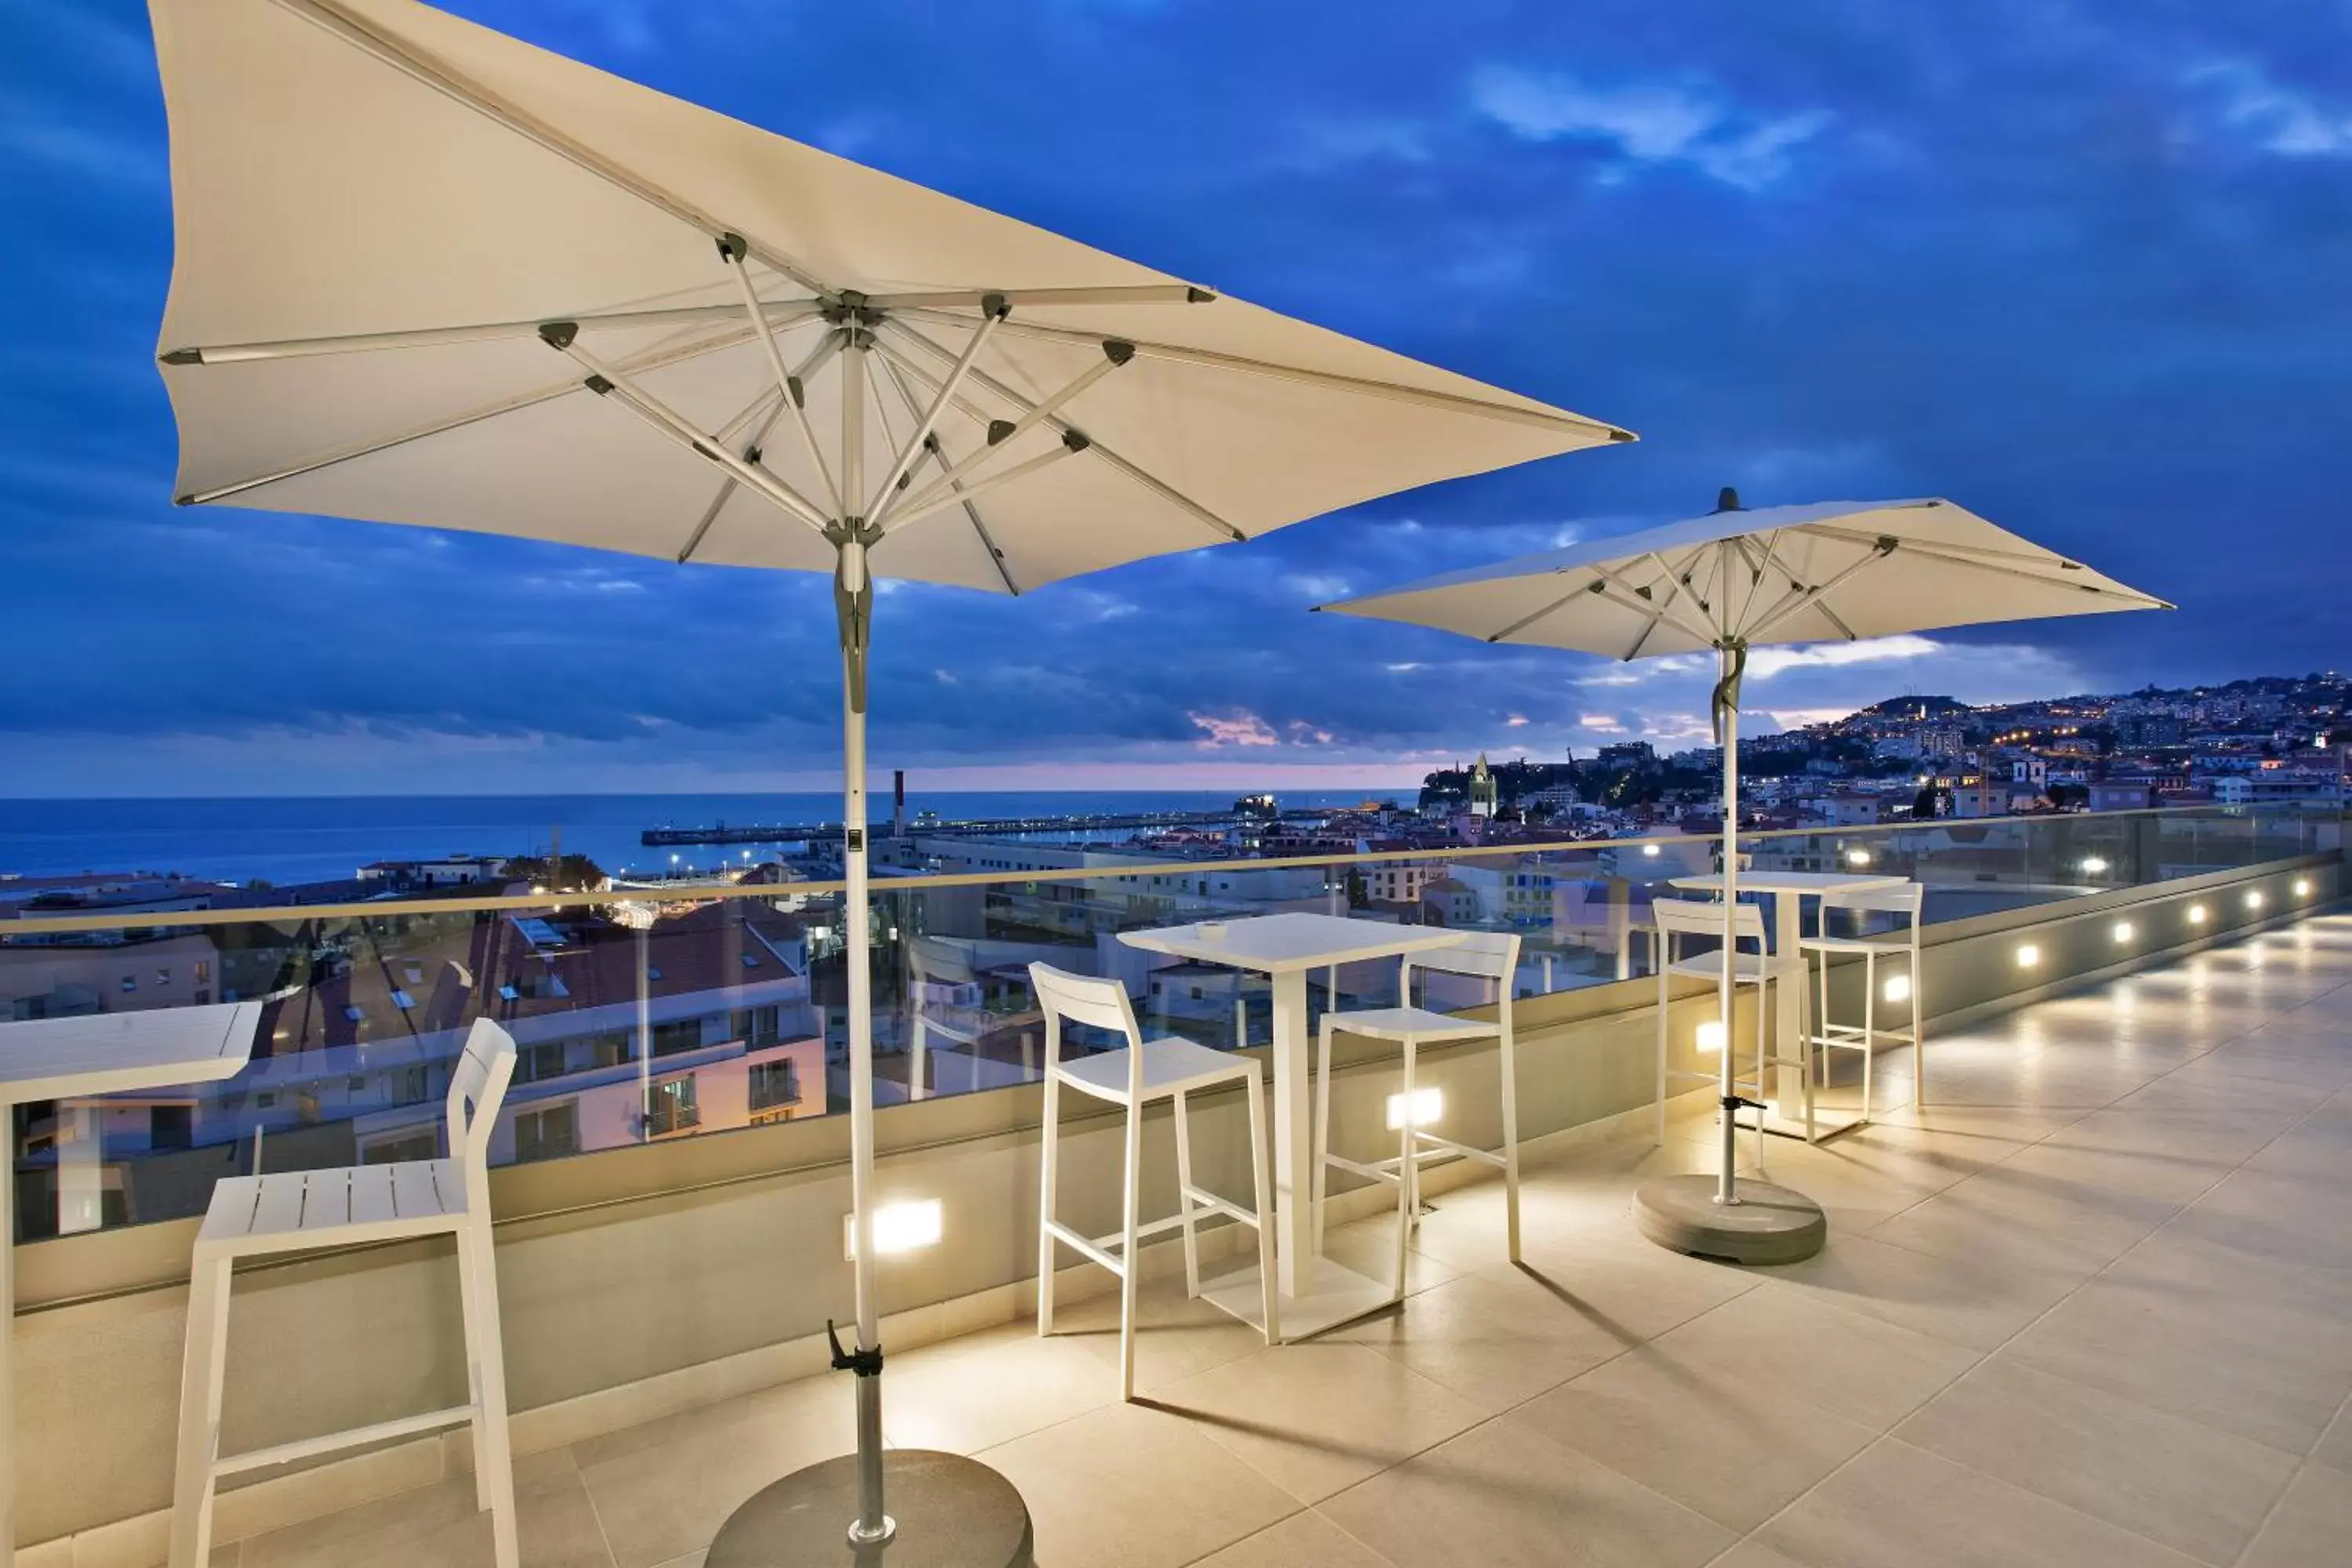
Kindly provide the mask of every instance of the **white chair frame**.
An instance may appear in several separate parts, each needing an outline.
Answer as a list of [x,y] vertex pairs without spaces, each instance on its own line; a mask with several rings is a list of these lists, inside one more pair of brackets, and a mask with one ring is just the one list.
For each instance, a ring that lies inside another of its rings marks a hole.
[[[1402,1299],[1409,1237],[1420,1221],[1421,1169],[1428,1163],[1467,1158],[1495,1166],[1505,1172],[1507,1257],[1514,1264],[1520,1260],[1520,1209],[1513,1005],[1521,938],[1514,933],[1465,932],[1451,946],[1412,953],[1401,960],[1398,1007],[1324,1014],[1318,1032],[1314,1133],[1314,1236],[1318,1253],[1323,1242],[1328,1171],[1334,1168],[1397,1186],[1399,1223],[1392,1289],[1394,1299]],[[1413,1121],[1417,1049],[1421,1045],[1487,1038],[1497,1040],[1503,1144],[1499,1152],[1482,1149],[1421,1129]],[[1329,1134],[1332,1041],[1337,1031],[1401,1046],[1402,1106],[1396,1154],[1367,1163],[1334,1153]],[[1412,981],[1415,969],[1490,980],[1497,984],[1496,1018],[1491,1022],[1429,1011],[1412,1005]]]
[[[1921,935],[1925,887],[1915,880],[1893,887],[1830,892],[1822,898],[1816,934],[1801,939],[1800,945],[1809,965],[1818,957],[1818,985],[1813,1029],[1807,1037],[1808,1072],[1814,1058],[1837,1048],[1859,1051],[1863,1059],[1863,1102],[1860,1126],[1873,1116],[1872,1065],[1881,1038],[1910,1043],[1913,1053],[1914,1108],[1923,1102],[1924,1086]],[[1832,1022],[1830,1010],[1830,971],[1837,956],[1859,954],[1864,969],[1862,1021],[1858,1024]],[[1910,1021],[1908,1029],[1878,1026],[1878,961],[1898,957],[1906,959]],[[1884,913],[1903,917],[1901,931],[1871,935],[1832,936],[1831,915],[1839,910],[1863,915]],[[1819,1142],[1810,1104],[1806,1126],[1809,1142]]]
[[[1661,1146],[1665,1142],[1668,1089],[1672,1080],[1719,1083],[1719,1073],[1671,1068],[1669,1054],[1672,982],[1679,976],[1720,982],[1720,948],[1696,956],[1677,958],[1677,938],[1721,942],[1724,907],[1719,901],[1661,899],[1653,901],[1657,976],[1654,1138]],[[1809,1055],[1787,1059],[1771,1054],[1768,1045],[1769,1013],[1764,988],[1777,980],[1784,983],[1795,973],[1795,959],[1778,959],[1769,952],[1762,912],[1754,903],[1740,903],[1734,910],[1734,985],[1756,987],[1755,1076],[1743,1077],[1734,1058],[1732,1078],[1735,1092],[1763,1100],[1767,1068],[1776,1066],[1802,1066],[1806,1117],[1810,1125],[1815,1094]],[[1762,1173],[1767,1133],[1760,1110],[1755,1121],[1757,1171]],[[1729,1053],[1736,1048],[1727,1026],[1722,1049]]]
[[[1188,1297],[1201,1294],[1197,1227],[1203,1213],[1220,1214],[1257,1232],[1263,1329],[1267,1344],[1278,1342],[1280,1332],[1265,1095],[1256,1060],[1180,1038],[1143,1039],[1124,984],[1118,981],[1075,974],[1033,962],[1030,979],[1046,1022],[1040,1188],[1038,1333],[1053,1333],[1056,1242],[1067,1247],[1117,1276],[1121,1292],[1119,1379],[1121,1400],[1134,1400],[1134,1347],[1139,1243],[1165,1230],[1181,1229]],[[1065,1087],[1125,1107],[1125,1138],[1120,1230],[1100,1237],[1085,1237],[1055,1218],[1060,1091]],[[1245,1086],[1255,1209],[1248,1210],[1193,1184],[1188,1110],[1190,1093],[1237,1082]],[[1174,1215],[1147,1223],[1139,1218],[1142,1118],[1147,1104],[1160,1099],[1172,1100],[1180,1207]],[[1121,1035],[1127,1046],[1070,1061],[1063,1059],[1061,1041],[1064,1018]]]
[[[473,1430],[477,1508],[490,1512],[497,1568],[519,1568],[509,1428],[487,1179],[488,1142],[515,1067],[515,1043],[505,1028],[486,1018],[475,1021],[446,1094],[449,1158],[225,1179],[217,1183],[194,1250],[169,1559],[170,1568],[204,1568],[207,1561],[218,1479],[467,1423]],[[232,1456],[218,1452],[233,1265],[239,1258],[323,1249],[441,1234],[455,1237],[467,1354],[468,1396],[467,1404]]]

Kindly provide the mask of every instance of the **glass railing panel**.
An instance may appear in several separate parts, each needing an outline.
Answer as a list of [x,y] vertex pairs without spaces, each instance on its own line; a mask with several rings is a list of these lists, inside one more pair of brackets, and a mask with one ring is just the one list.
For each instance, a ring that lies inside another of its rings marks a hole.
[[[260,1034],[248,1068],[224,1083],[18,1108],[12,1133],[21,1239],[199,1214],[219,1177],[441,1155],[449,1071],[475,1019],[495,1018],[518,1042],[517,1069],[489,1148],[494,1163],[545,1161],[844,1111],[848,1102],[845,918],[837,884],[675,888],[560,904],[476,899],[438,907],[130,917],[104,931],[89,920],[0,920],[0,1019],[15,1021],[260,1000]],[[1512,993],[1531,998],[1652,974],[1654,902],[1717,868],[1714,840],[1669,833],[1627,841],[1245,861],[1119,857],[1098,871],[974,878],[882,874],[872,889],[874,1029],[878,1100],[885,1105],[1037,1081],[1045,1033],[1027,974],[1032,962],[1122,981],[1144,1029],[1227,1049],[1268,1043],[1273,1003],[1265,978],[1149,952],[1120,939],[1153,927],[1293,910],[1517,935],[1522,946]],[[1866,870],[1919,880],[1930,924],[2341,849],[2342,816],[2334,807],[2267,805],[1904,824],[1749,835],[1741,845],[1750,870]],[[1309,1027],[1329,1010],[1387,1005],[1398,1000],[1398,963],[1386,959],[1315,972],[1307,983]],[[1436,979],[1416,987],[1415,1001],[1451,1010],[1493,1000],[1489,984]],[[1100,1049],[1114,1042],[1074,1029],[1068,1049]]]

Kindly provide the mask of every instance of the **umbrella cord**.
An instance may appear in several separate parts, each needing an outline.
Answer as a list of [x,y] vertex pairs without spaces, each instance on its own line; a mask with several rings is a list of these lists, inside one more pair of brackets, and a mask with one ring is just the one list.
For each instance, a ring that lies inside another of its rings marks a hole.
[[1725,743],[1729,716],[1737,710],[1748,652],[1746,642],[1739,641],[1724,645],[1731,656],[1731,666],[1719,679],[1713,690],[1711,714],[1715,741],[1719,747]]

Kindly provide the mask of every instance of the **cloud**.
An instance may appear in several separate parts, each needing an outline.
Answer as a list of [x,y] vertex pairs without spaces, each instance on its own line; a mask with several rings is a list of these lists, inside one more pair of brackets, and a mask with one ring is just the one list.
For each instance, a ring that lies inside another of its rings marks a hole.
[[1765,680],[1790,669],[1910,660],[1932,657],[1943,651],[1945,646],[1925,636],[1906,634],[1884,637],[1789,647],[1769,647],[1751,649],[1746,668],[1747,677]]
[[1793,151],[1818,137],[1834,120],[1827,110],[1815,110],[1762,119],[1731,107],[1706,89],[1650,82],[1596,88],[1564,73],[1536,73],[1516,68],[1492,67],[1475,74],[1471,88],[1473,102],[1480,112],[1526,141],[1579,140],[1611,142],[1633,163],[1684,163],[1727,185],[1755,193],[1788,174]]
[[1517,728],[1526,726],[1530,722],[1525,715],[1517,713],[1511,713],[1506,719],[1507,727]]
[[1207,737],[1196,742],[1202,750],[1227,746],[1274,746],[1280,743],[1280,738],[1265,720],[1254,712],[1239,711],[1220,714],[1197,712],[1188,714],[1189,721]]
[[1626,727],[1614,716],[1610,714],[1587,712],[1580,714],[1576,721],[1580,728],[1597,732],[1615,734],[1623,732]]
[[2352,104],[2334,102],[2281,85],[2258,65],[2242,59],[2210,63],[2191,69],[2185,79],[2210,96],[2220,128],[2252,140],[2263,151],[2285,157],[2352,156]]

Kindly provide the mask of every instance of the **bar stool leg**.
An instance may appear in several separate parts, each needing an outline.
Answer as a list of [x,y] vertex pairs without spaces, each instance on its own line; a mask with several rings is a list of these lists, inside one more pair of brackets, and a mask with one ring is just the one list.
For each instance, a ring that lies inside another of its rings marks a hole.
[[1924,1107],[1925,1085],[1924,1034],[1922,1024],[1922,964],[1917,924],[1915,920],[1912,929],[1908,974],[1912,1040],[1914,1051],[1914,1110]]
[[1333,1024],[1328,1013],[1319,1026],[1316,1076],[1316,1094],[1312,1141],[1314,1149],[1311,1201],[1313,1207],[1312,1235],[1315,1254],[1319,1257],[1323,1249],[1329,1148],[1329,1104]]
[[210,1547],[215,1490],[214,1465],[216,1459],[225,1378],[225,1357],[232,1267],[227,1258],[199,1255],[192,1271],[183,1376],[173,1521],[169,1556],[170,1568],[205,1568]]
[[1129,1403],[1134,1399],[1134,1344],[1135,1313],[1139,1269],[1139,1247],[1141,1124],[1141,1105],[1131,1102],[1127,1106],[1124,1168],[1121,1264],[1120,1398]]
[[1279,1321],[1279,1297],[1271,1172],[1264,1088],[1255,1070],[1246,1078],[1247,1109],[1250,1120],[1253,1179],[1265,1339],[1269,1345],[1281,1342]]
[[1655,1090],[1654,1142],[1663,1148],[1666,1141],[1669,1015],[1669,979],[1666,966],[1663,959],[1658,965],[1658,991],[1656,1007]]
[[1864,1046],[1862,1122],[1869,1122],[1873,1112],[1873,1068],[1875,1052],[1874,1013],[1876,996],[1875,952],[1864,951],[1865,969],[1864,1016]]
[[478,1474],[478,1494],[484,1489],[478,1477],[488,1474],[488,1508],[492,1515],[496,1568],[520,1568],[506,1380],[495,1273],[494,1243],[486,1213],[458,1233],[460,1250],[471,1247],[472,1300],[465,1305],[482,1315],[468,1337],[478,1354],[478,1422],[475,1459]]
[[1507,1256],[1515,1265],[1521,1260],[1519,1159],[1517,1131],[1516,1079],[1513,1030],[1506,1026],[1500,1037],[1498,1051],[1502,1083],[1501,1095],[1507,1194]]
[[1053,1332],[1055,1253],[1054,1235],[1058,1124],[1057,1120],[1059,1079],[1049,1068],[1044,1088],[1041,1136],[1039,1258],[1037,1279],[1037,1331],[1042,1338]]
[[[1759,1100],[1765,1099],[1767,1090],[1768,1017],[1769,1011],[1767,1003],[1771,980],[1760,977],[1755,987],[1756,1037],[1756,1074],[1757,1094]],[[1762,1110],[1756,1111],[1756,1171],[1760,1179],[1765,1173],[1766,1116]],[[1727,1037],[1725,1049],[1731,1049]]]
[[1181,1089],[1173,1096],[1174,1133],[1177,1144],[1179,1199],[1188,1298],[1197,1298],[1200,1293],[1199,1267],[1194,1202],[1192,1196],[1192,1180],[1187,1097]]
[[1416,1142],[1412,1112],[1414,1088],[1415,1050],[1412,1036],[1403,1039],[1400,1140],[1398,1228],[1395,1247],[1392,1300],[1402,1300],[1405,1292],[1408,1244],[1412,1229],[1412,1194]]

